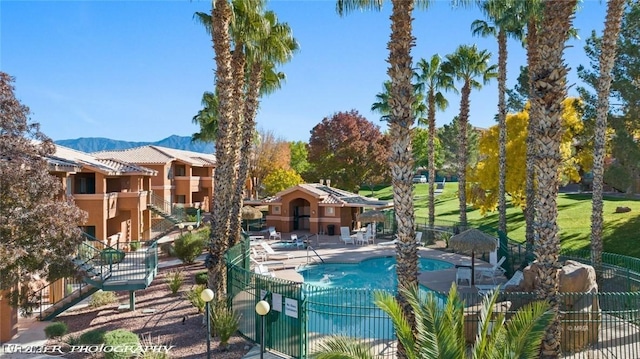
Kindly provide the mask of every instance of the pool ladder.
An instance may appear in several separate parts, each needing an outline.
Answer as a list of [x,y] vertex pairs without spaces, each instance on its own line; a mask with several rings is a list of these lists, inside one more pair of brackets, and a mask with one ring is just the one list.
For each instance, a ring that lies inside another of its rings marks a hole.
[[316,256],[319,258],[322,263],[324,263],[324,261],[321,257],[312,246],[308,245],[307,246],[307,264],[309,264],[310,255],[309,251],[311,250],[315,255]]

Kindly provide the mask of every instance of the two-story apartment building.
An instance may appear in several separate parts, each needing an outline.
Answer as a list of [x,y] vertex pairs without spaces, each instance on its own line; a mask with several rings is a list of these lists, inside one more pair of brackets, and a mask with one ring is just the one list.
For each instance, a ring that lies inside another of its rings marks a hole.
[[196,207],[206,212],[210,210],[213,193],[213,178],[216,161],[215,155],[175,149],[151,145],[131,149],[114,151],[105,151],[93,153],[97,158],[106,159],[113,159],[123,161],[156,170],[157,175],[151,179],[151,189],[155,195],[159,196],[173,205],[188,207]]
[[151,221],[150,211],[147,207],[152,179],[158,173],[154,170],[116,159],[98,158],[92,155],[57,145],[55,154],[49,158],[51,173],[61,179],[65,193],[72,196],[77,206],[88,214],[87,222],[83,226],[84,231],[89,234],[109,245],[114,245],[115,240],[124,243],[147,239],[150,233]]

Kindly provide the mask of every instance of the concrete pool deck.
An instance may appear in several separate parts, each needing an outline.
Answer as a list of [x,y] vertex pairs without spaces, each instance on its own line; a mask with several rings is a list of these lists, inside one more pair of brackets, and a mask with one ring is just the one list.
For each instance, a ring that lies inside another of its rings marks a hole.
[[[310,248],[285,247],[276,245],[272,247],[276,253],[269,256],[269,270],[273,272],[276,277],[297,282],[303,282],[303,277],[295,270],[300,266],[310,264],[316,264],[320,262],[319,258],[328,263],[357,263],[370,258],[395,256],[395,245],[378,245],[382,243],[389,242],[391,238],[377,238],[375,244],[359,245],[345,244],[340,239],[339,235],[330,236],[326,235],[312,235],[310,242]],[[419,273],[418,279],[420,284],[435,291],[448,292],[451,286],[455,282],[456,268]],[[419,257],[440,260],[456,265],[468,265],[472,262],[469,256],[454,253],[429,247],[419,246]],[[463,285],[458,287],[461,293],[477,293],[476,287]],[[476,259],[475,268],[492,268],[489,263]],[[292,233],[282,233],[282,242],[286,242]],[[496,283],[503,283],[507,281],[506,277],[496,278]],[[300,237],[310,234],[300,231],[295,233]],[[476,281],[476,284],[493,284],[486,281],[482,282]],[[257,243],[252,243],[258,250],[262,248]],[[271,245],[281,241],[267,241]]]

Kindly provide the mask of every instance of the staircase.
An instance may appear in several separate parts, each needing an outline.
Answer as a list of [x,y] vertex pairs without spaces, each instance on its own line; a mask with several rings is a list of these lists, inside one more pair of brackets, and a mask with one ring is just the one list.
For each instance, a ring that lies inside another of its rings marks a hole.
[[111,290],[119,291],[144,289],[149,285],[157,273],[157,243],[148,241],[146,250],[131,252],[125,252],[116,247],[105,246],[99,241],[85,233],[85,241],[80,244],[73,260],[78,275],[59,279],[31,294],[30,299],[31,309],[37,311],[40,320],[49,320],[101,289],[106,291]]
[[186,212],[184,208],[170,205],[171,203],[156,195],[151,193],[150,197],[150,201],[148,207],[151,211],[160,216],[175,224],[183,222],[186,218]]

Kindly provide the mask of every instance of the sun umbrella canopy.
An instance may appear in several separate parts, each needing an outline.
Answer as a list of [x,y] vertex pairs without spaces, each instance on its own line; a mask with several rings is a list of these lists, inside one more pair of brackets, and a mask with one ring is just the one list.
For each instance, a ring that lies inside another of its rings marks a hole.
[[385,213],[381,211],[377,210],[371,210],[359,214],[358,217],[358,221],[361,222],[365,223],[372,222],[384,222],[386,218]]
[[497,239],[475,228],[471,228],[460,233],[452,236],[449,241],[450,246],[456,251],[473,252],[487,252],[494,251],[497,246]]
[[241,218],[244,220],[251,220],[260,219],[264,216],[263,215],[261,211],[254,207],[248,206],[243,206],[241,210]]

